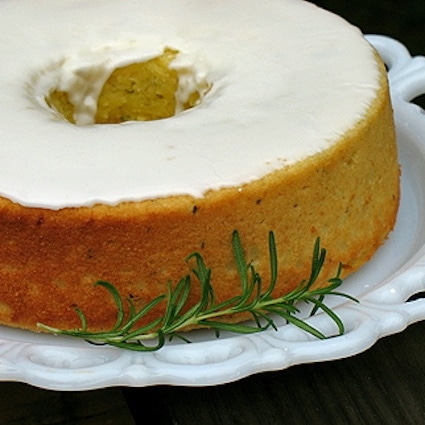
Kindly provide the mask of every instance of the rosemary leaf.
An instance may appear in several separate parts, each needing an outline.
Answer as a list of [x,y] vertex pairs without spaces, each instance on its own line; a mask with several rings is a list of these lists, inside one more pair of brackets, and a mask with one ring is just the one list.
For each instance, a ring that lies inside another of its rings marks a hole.
[[[135,313],[134,306],[133,302],[131,302],[132,307],[131,307],[129,319],[125,325],[121,327],[121,333],[128,332],[136,323],[161,302],[165,299],[165,295],[161,295],[156,298],[142,308],[139,312]],[[149,325],[143,327],[147,330],[156,326],[152,323],[157,323],[157,318]]]
[[267,290],[261,297],[263,299],[267,299],[271,296],[274,289],[277,281],[278,269],[278,263],[276,245],[274,234],[273,232],[269,232],[269,252],[270,274],[270,283]]
[[338,315],[334,312],[319,299],[311,298],[310,297],[309,301],[315,304],[315,310],[314,315],[316,312],[318,308],[319,310],[319,308],[324,312],[334,321],[337,326],[339,331],[339,335],[340,335],[344,334],[345,328],[344,330],[344,325]]
[[81,328],[82,332],[86,332],[87,330],[87,320],[83,311],[79,308],[77,306],[75,310],[80,320],[81,324]]
[[[314,316],[319,310],[319,308],[323,306],[323,301],[325,297],[324,293],[323,295],[322,293],[317,299],[318,302],[314,303],[314,306],[311,312],[310,311],[310,316]],[[314,299],[313,300],[314,302]]]
[[245,258],[239,234],[237,231],[234,231],[232,237],[232,243],[235,263],[240,278],[242,297],[246,296],[247,291],[248,287],[248,276],[247,271],[248,267]]
[[186,276],[186,277],[180,280],[178,284],[171,292],[169,296],[169,301],[171,312],[172,317],[174,316],[178,316],[181,312],[183,308],[187,303],[189,296],[191,287],[190,276]]
[[124,313],[123,302],[121,297],[118,291],[111,283],[104,281],[98,281],[93,285],[98,286],[102,286],[106,288],[110,293],[112,296],[117,308],[117,318],[116,323],[112,330],[113,331],[119,329],[123,322],[124,318]]
[[287,315],[283,315],[282,313],[282,317],[286,319],[288,323],[290,323],[296,326],[302,330],[314,336],[319,339],[326,339],[326,336],[321,332],[309,324],[305,321],[294,316],[289,314]]
[[157,343],[154,345],[146,345],[138,341],[134,342],[122,341],[114,342],[116,341],[106,341],[106,344],[116,347],[135,351],[150,352],[157,351],[164,346],[166,341],[164,335],[160,332],[158,332],[157,337]]

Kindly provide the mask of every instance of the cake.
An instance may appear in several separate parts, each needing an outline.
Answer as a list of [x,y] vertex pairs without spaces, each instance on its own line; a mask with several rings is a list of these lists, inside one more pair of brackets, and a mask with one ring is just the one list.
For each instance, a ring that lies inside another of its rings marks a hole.
[[[2,111],[0,121],[0,324],[37,331],[39,322],[65,330],[80,326],[75,307],[85,312],[91,330],[107,329],[115,322],[116,308],[108,292],[94,285],[98,280],[109,281],[138,307],[166,291],[168,281],[174,283],[190,272],[186,257],[198,251],[212,270],[212,281],[219,301],[241,292],[232,253],[231,236],[236,229],[242,239],[246,257],[267,280],[269,275],[268,231],[275,232],[280,272],[275,296],[287,293],[309,276],[313,244],[318,237],[328,253],[320,285],[324,285],[341,263],[343,277],[359,269],[386,240],[395,223],[399,199],[399,172],[393,120],[385,67],[375,51],[358,30],[339,17],[301,0],[240,0],[207,2],[200,0],[129,0],[61,1],[3,0],[0,4],[0,105]],[[149,105],[140,109],[141,100],[131,101],[136,93]]]

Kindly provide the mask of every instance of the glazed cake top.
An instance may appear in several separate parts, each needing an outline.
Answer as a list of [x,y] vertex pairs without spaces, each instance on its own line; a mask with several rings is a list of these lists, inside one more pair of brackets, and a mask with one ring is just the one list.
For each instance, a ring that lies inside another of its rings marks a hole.
[[[32,0],[2,0],[0,4],[0,150],[0,195],[26,206],[56,209],[71,206],[88,206],[98,203],[114,205],[123,201],[134,201],[184,194],[200,197],[208,190],[241,185],[327,148],[364,116],[379,87],[379,72],[372,48],[357,29],[338,17],[301,0],[214,0],[120,0],[47,0],[36,3]],[[146,60],[161,54],[167,46],[182,52],[176,64],[182,75],[190,75],[188,85],[209,82],[212,86],[199,105],[169,118],[154,121],[117,124],[91,124],[90,109],[78,126],[62,120],[47,106],[44,100],[50,85],[60,84],[61,88],[83,98],[86,105],[95,105],[100,85],[117,66]]]

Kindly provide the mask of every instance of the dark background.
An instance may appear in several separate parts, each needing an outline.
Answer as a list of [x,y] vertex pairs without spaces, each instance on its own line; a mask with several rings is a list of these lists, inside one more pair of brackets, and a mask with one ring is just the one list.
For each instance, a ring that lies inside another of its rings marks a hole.
[[357,26],[366,34],[378,34],[387,35],[397,39],[405,44],[413,55],[425,55],[425,0],[318,0],[312,2],[343,17],[353,24]]

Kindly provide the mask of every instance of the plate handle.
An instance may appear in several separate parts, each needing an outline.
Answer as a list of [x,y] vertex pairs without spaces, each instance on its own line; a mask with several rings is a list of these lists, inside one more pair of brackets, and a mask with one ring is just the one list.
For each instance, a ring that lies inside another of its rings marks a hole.
[[390,82],[392,97],[402,101],[409,102],[419,96],[425,94],[425,57],[421,56],[412,57],[407,49],[402,43],[389,37],[378,35],[369,35],[365,37],[375,48],[382,58],[388,69],[388,75]]

